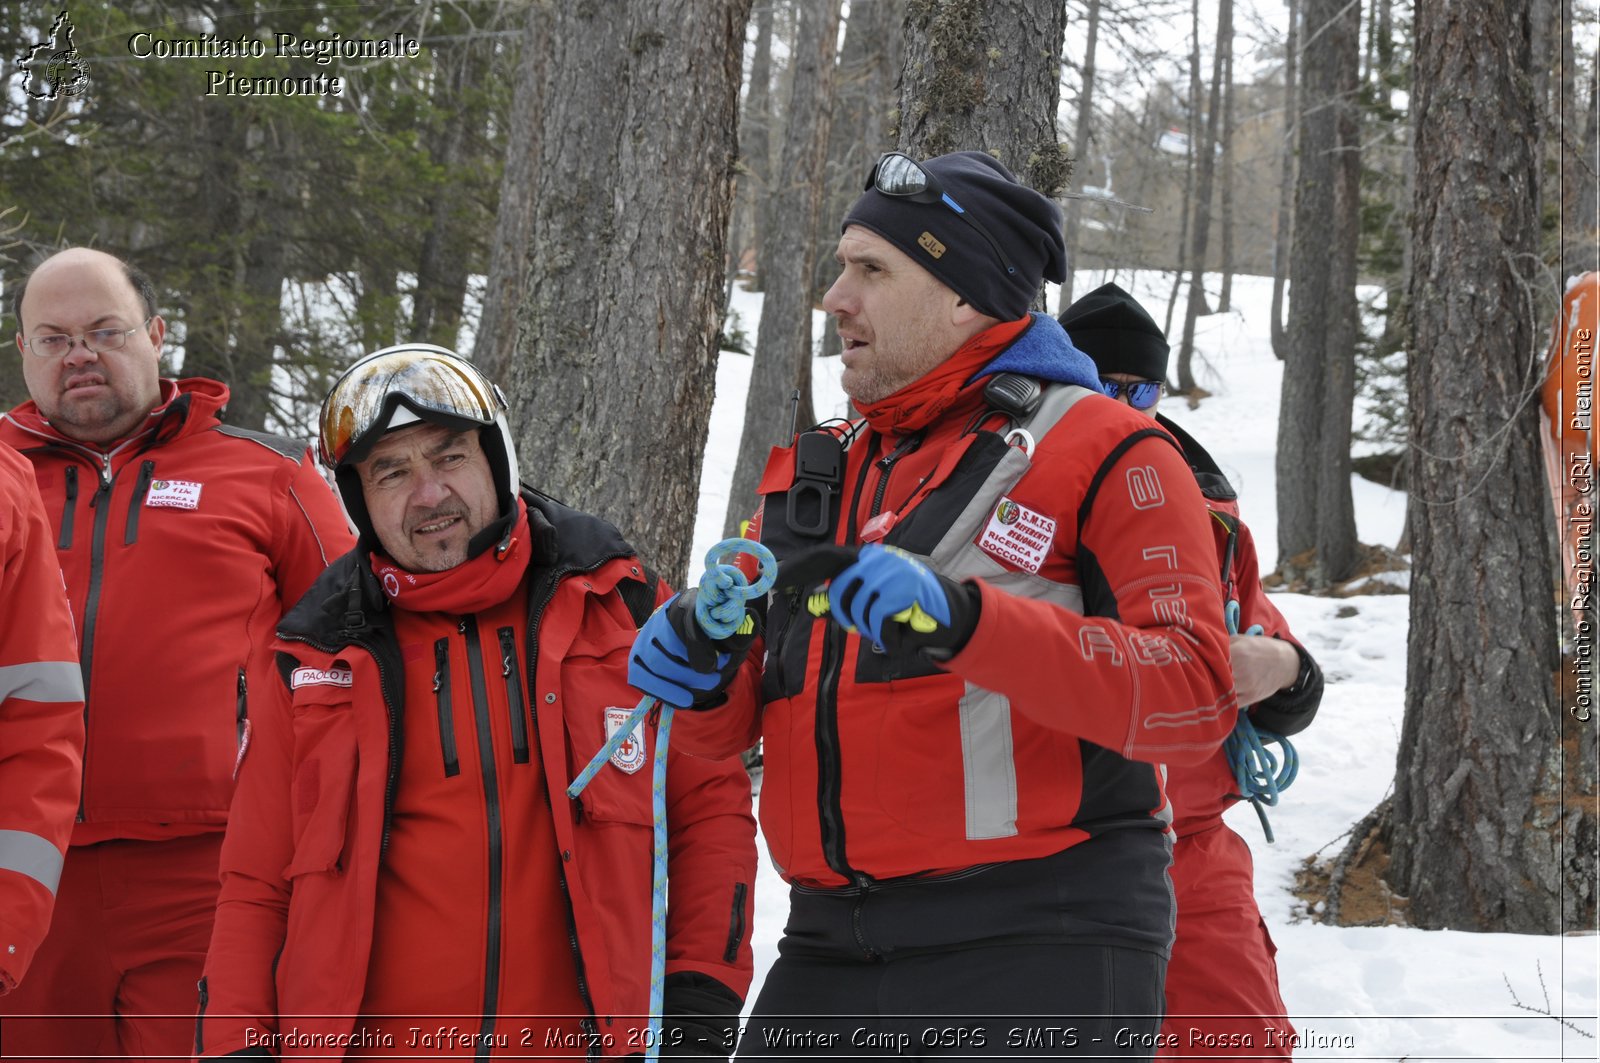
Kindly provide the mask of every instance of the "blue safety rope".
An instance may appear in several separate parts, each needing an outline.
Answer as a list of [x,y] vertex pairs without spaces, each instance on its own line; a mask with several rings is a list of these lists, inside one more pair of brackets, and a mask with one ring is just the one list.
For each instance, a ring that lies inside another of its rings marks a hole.
[[[643,697],[630,715],[567,788],[568,797],[576,799],[621,745],[629,740],[644,718],[658,705],[660,710],[651,781],[653,828],[651,967],[649,987],[649,1025],[646,1044],[646,1060],[654,1062],[660,1055],[662,1010],[665,971],[667,872],[668,855],[665,788],[668,745],[674,709],[650,696]],[[736,538],[719,541],[706,555],[706,570],[699,583],[695,616],[702,630],[715,641],[735,634],[746,621],[745,602],[766,594],[775,583],[778,563],[768,548],[752,540]],[[723,559],[745,553],[757,558],[760,574],[756,583],[750,584],[741,570]]]
[[[1294,783],[1298,770],[1298,754],[1287,737],[1256,728],[1248,717],[1248,706],[1241,705],[1234,729],[1224,742],[1224,752],[1233,771],[1239,795],[1253,805],[1269,845],[1275,841],[1265,810],[1265,806],[1276,806],[1282,791]],[[1236,598],[1226,602],[1225,616],[1230,635],[1239,633],[1240,607]],[[1247,636],[1263,634],[1261,625],[1255,624],[1246,631]],[[1277,756],[1268,747],[1272,743],[1282,748]]]

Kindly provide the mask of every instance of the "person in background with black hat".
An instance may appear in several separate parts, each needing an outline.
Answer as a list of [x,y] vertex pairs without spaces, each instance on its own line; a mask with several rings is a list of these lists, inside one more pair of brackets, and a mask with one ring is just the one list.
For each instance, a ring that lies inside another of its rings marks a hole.
[[[277,644],[281,678],[259,716],[256,741],[241,757],[238,794],[223,851],[221,899],[201,987],[195,1055],[422,1057],[461,1055],[575,1057],[638,1055],[650,1047],[653,721],[618,749],[578,799],[564,790],[631,712],[627,647],[666,590],[612,526],[522,486],[502,393],[469,362],[440,347],[405,345],[376,352],[345,371],[323,405],[319,449],[359,538],[280,622]],[[671,747],[665,783],[671,901],[666,920],[663,1053],[727,1057],[753,965],[749,940],[756,855],[749,780],[739,763],[681,756]]]
[[[702,752],[729,755],[765,739],[761,821],[775,863],[792,888],[789,922],[741,1043],[741,1056],[843,1056],[921,1054],[1151,1057],[1174,913],[1166,874],[1170,848],[1158,764],[1207,759],[1229,731],[1236,709],[1206,509],[1178,448],[1146,419],[1100,394],[1097,373],[1052,317],[1028,311],[1044,279],[1064,276],[1060,210],[981,151],[918,160],[885,154],[845,217],[836,255],[841,273],[823,300],[843,341],[843,385],[863,419],[816,426],[770,457],[752,532],[779,557],[779,586],[768,603],[761,705],[739,695],[693,716]],[[672,704],[713,706],[728,673],[673,606],[647,623],[634,647],[634,684]]]
[[[1239,798],[1232,767],[1220,750],[1200,764],[1171,765],[1166,782],[1176,836],[1172,876],[1178,907],[1175,942],[1167,976],[1164,1056],[1290,1059],[1293,1033],[1279,992],[1274,947],[1253,896],[1253,864],[1246,841],[1222,821],[1223,809]],[[1240,518],[1236,492],[1201,444],[1157,411],[1167,372],[1169,345],[1153,319],[1130,294],[1110,282],[1074,302],[1059,318],[1075,345],[1094,359],[1105,393],[1148,415],[1179,442],[1211,513],[1219,570],[1226,599],[1239,602],[1239,631],[1262,627],[1260,635],[1233,634],[1231,656],[1238,698],[1258,726],[1281,735],[1294,735],[1310,724],[1323,696],[1323,674],[1262,589],[1254,539]]]

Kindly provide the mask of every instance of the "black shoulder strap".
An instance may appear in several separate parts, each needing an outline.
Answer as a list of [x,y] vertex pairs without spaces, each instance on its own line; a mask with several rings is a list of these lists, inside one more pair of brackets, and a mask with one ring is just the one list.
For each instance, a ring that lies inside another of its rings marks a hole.
[[617,592],[628,609],[636,627],[641,627],[652,614],[656,606],[656,589],[660,579],[654,571],[641,563],[642,578],[638,579],[626,578],[617,583]]
[[1077,530],[1078,542],[1081,546],[1083,529],[1091,512],[1094,501],[1102,484],[1120,458],[1139,441],[1148,437],[1160,438],[1182,453],[1181,449],[1168,433],[1157,427],[1138,429],[1120,442],[1104,459],[1094,475],[1079,508],[1077,519]]

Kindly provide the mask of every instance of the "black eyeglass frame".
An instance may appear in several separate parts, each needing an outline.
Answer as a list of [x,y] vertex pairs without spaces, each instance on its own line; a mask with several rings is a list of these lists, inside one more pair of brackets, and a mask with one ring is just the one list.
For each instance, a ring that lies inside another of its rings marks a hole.
[[[1165,381],[1149,380],[1140,380],[1128,382],[1112,380],[1102,377],[1100,381],[1100,392],[1113,400],[1126,391],[1130,405],[1135,409],[1144,410],[1152,408],[1167,391]],[[1141,405],[1135,399],[1135,389],[1153,387],[1153,392],[1146,392],[1150,397],[1149,401]]]
[[[998,242],[989,231],[944,190],[937,180],[920,162],[901,152],[884,152],[870,170],[865,187],[868,191],[875,189],[881,194],[918,203],[942,203],[970,225],[985,239],[1008,275],[1016,274],[1017,270],[1009,261]],[[884,162],[891,159],[902,160],[921,177],[920,187],[906,190],[887,188],[878,180]]]

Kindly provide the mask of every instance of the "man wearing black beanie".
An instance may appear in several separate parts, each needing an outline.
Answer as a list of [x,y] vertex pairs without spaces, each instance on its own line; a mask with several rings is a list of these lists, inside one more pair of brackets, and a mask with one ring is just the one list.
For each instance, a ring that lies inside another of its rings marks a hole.
[[[1167,873],[1170,846],[1158,764],[1207,759],[1226,735],[1236,711],[1206,510],[1177,447],[1145,418],[1100,394],[1094,366],[1050,316],[1028,311],[1042,280],[1064,278],[1060,210],[986,154],[964,151],[920,162],[894,152],[879,159],[841,225],[838,278],[823,300],[844,343],[842,383],[863,419],[814,427],[771,455],[751,532],[780,559],[779,579],[753,659],[765,662],[760,700],[735,695],[707,711],[681,715],[674,742],[703,755],[732,755],[765,735],[762,823],[774,861],[793,888],[788,926],[740,1047],[740,1055],[836,1056],[905,1052],[1150,1057],[1155,1048],[1173,912]],[[713,644],[670,655],[672,616],[657,614],[635,641],[636,686],[673,704],[711,704],[727,673]]]
[[[1246,841],[1223,822],[1222,813],[1238,797],[1232,765],[1221,749],[1201,764],[1169,767],[1166,790],[1172,807],[1176,837],[1171,875],[1178,907],[1176,935],[1166,981],[1166,1013],[1162,1056],[1236,1058],[1246,1046],[1252,1059],[1289,1059],[1294,1033],[1279,992],[1273,945],[1252,892],[1252,859]],[[1156,411],[1170,348],[1155,321],[1129,293],[1109,282],[1075,302],[1059,318],[1074,343],[1094,360],[1106,391],[1148,414],[1179,442],[1213,517],[1212,525],[1225,598],[1238,606],[1237,630],[1263,633],[1232,635],[1231,658],[1240,704],[1250,706],[1250,719],[1263,730],[1291,736],[1311,724],[1324,689],[1321,672],[1262,588],[1253,536],[1240,519],[1236,493],[1213,459],[1197,441]]]

